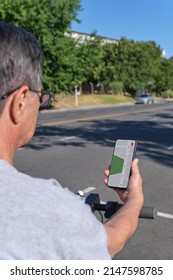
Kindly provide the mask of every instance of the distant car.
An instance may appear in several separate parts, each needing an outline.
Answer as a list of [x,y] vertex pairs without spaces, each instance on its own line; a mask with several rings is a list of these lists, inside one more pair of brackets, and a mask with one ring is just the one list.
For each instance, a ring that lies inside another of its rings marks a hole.
[[141,95],[136,98],[136,103],[139,104],[153,104],[154,102],[154,98],[152,94],[147,93],[142,95]]

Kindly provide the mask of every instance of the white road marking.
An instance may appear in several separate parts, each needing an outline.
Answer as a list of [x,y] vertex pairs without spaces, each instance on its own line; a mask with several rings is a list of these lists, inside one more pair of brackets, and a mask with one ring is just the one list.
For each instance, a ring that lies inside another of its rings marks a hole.
[[173,215],[165,213],[159,212],[157,212],[157,216],[164,217],[164,218],[173,219]]
[[158,117],[154,117],[149,120],[150,121],[155,121],[159,118]]
[[58,139],[61,141],[67,141],[72,140],[78,137],[75,136],[69,136],[71,137],[66,137]]
[[83,189],[84,193],[86,194],[96,189],[95,187],[90,186],[85,189]]
[[171,146],[167,147],[168,150],[172,150],[173,148],[173,146]]

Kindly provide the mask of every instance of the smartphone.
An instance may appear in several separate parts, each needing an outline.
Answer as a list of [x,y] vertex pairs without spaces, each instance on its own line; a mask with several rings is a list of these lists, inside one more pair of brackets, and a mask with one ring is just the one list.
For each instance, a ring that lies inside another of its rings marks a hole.
[[135,140],[118,139],[115,144],[115,146],[112,158],[109,176],[108,181],[108,186],[112,188],[116,187],[117,188],[126,189],[128,185],[129,178],[131,171],[131,165],[132,161],[135,157],[137,144],[136,140]]

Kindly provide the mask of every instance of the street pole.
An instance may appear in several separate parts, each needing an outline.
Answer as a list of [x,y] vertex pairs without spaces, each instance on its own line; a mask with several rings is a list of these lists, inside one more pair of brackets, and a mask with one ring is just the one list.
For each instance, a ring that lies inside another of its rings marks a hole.
[[78,93],[77,86],[75,86],[75,106],[78,107]]

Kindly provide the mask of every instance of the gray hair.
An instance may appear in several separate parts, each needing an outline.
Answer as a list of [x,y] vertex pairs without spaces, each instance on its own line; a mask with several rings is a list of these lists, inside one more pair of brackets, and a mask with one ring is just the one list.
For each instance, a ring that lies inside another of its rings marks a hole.
[[43,53],[40,45],[34,37],[34,36],[25,30],[19,27],[10,25],[4,22],[0,22],[0,96],[4,95],[7,92],[17,88],[23,85],[27,85],[29,87],[39,91],[42,86],[42,73],[43,57]]

